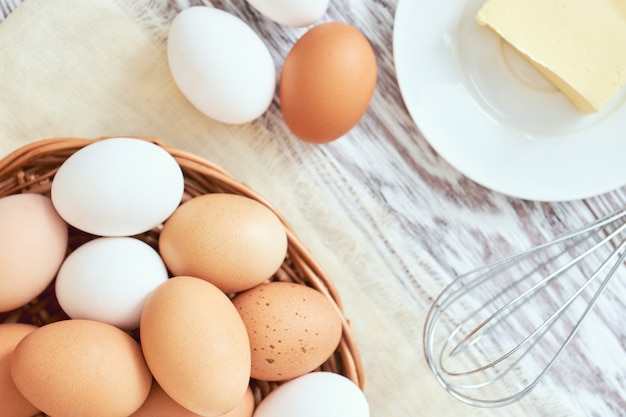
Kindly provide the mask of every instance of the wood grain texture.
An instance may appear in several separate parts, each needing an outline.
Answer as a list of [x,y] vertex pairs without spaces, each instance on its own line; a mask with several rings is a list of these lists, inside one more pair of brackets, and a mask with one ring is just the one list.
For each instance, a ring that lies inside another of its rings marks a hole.
[[[444,391],[433,388],[436,384],[426,368],[421,347],[421,333],[426,312],[435,297],[454,277],[475,267],[548,240],[571,229],[626,206],[626,188],[587,200],[557,203],[541,203],[511,198],[484,188],[463,176],[434,152],[406,111],[396,79],[392,50],[393,24],[396,1],[392,0],[333,0],[323,21],[346,21],[361,30],[370,41],[377,56],[379,75],[377,88],[369,109],[357,127],[338,141],[322,146],[308,146],[293,140],[283,122],[277,96],[266,114],[254,125],[269,132],[283,151],[281,163],[297,167],[308,174],[298,194],[284,198],[302,199],[315,198],[324,199],[330,220],[342,220],[341,225],[305,218],[302,223],[316,223],[324,234],[340,241],[319,244],[320,250],[338,248],[352,264],[355,275],[340,281],[340,289],[355,327],[367,368],[366,393],[372,407],[372,416],[388,417],[439,416],[445,406],[430,403],[451,403],[447,415],[626,416],[626,332],[622,325],[626,312],[626,274],[621,271],[542,387],[521,403],[506,409],[487,411],[457,406]],[[285,28],[264,19],[243,0],[209,2],[241,17],[264,38],[277,64],[283,60],[291,46],[306,29]],[[204,4],[200,1],[169,0],[168,13],[173,14],[187,6]],[[19,4],[19,0],[0,0],[0,19],[4,20]],[[411,346],[393,346],[396,340],[410,341]],[[298,180],[296,176],[276,179],[287,183]],[[367,310],[381,311],[379,315],[368,315]],[[341,240],[343,230],[350,239]]]

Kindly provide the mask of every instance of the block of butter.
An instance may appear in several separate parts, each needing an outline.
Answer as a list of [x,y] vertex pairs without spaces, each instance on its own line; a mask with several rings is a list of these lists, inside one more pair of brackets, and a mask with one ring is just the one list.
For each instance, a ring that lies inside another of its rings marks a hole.
[[582,113],[589,114],[599,111],[614,97],[626,81],[626,0],[486,0],[476,15],[477,22],[492,29],[530,61],[545,77],[567,96]]

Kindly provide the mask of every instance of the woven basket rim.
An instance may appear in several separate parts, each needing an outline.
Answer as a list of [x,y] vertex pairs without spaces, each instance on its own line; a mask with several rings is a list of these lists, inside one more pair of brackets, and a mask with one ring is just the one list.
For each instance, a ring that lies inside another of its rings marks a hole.
[[[287,220],[272,204],[246,184],[239,181],[218,165],[192,153],[167,145],[159,139],[152,137],[122,136],[148,141],[162,148],[174,157],[183,170],[185,178],[185,190],[192,195],[203,194],[203,182],[214,181],[229,191],[257,200],[274,212],[284,225],[288,240],[288,258],[294,266],[293,279],[297,282],[310,286],[322,293],[331,303],[342,319],[342,335],[339,346],[330,361],[341,361],[330,365],[334,372],[340,373],[354,382],[360,389],[364,389],[364,369],[358,348],[355,341],[350,322],[345,316],[341,299],[335,286],[327,274],[300,240]],[[95,138],[57,137],[33,141],[13,151],[0,160],[0,197],[23,192],[48,193],[51,181],[61,162],[78,150],[94,142],[111,138],[111,135]],[[43,172],[34,172],[45,166]]]

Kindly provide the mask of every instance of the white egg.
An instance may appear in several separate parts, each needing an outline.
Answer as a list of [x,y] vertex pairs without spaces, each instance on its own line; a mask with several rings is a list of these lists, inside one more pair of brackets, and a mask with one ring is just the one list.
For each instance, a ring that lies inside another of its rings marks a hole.
[[308,26],[321,18],[325,13],[329,4],[329,0],[247,0],[252,6],[256,8],[259,12],[275,22],[286,26],[299,27]]
[[241,19],[225,11],[207,6],[194,6],[181,11],[173,20],[169,30],[167,50],[169,67],[173,78],[183,95],[199,110],[208,116],[223,123],[240,124],[254,120],[264,113],[270,105],[274,95],[276,83],[276,70],[269,50],[260,37]]
[[165,265],[156,251],[143,241],[129,237],[101,237],[90,241],[80,246],[69,255],[60,267],[55,285],[56,294],[61,308],[73,319],[88,319],[103,322],[125,330],[132,330],[138,327],[145,300],[156,287],[168,279],[168,275]]
[[313,372],[291,380],[281,385],[261,401],[252,417],[370,417],[369,406],[364,394],[351,380],[339,374],[328,372]]
[[95,142],[82,148],[69,157],[60,167],[52,182],[51,196],[54,207],[66,222],[78,229],[99,236],[130,236],[145,232],[160,224],[170,216],[180,203],[184,190],[184,179],[181,168],[173,157],[161,147],[144,140],[129,138],[113,138]]

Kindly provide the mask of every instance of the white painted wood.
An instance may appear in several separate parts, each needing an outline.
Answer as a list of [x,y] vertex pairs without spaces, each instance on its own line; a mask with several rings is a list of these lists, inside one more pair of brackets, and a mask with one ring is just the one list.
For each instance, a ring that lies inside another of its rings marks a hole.
[[[547,380],[526,400],[504,409],[488,411],[460,405],[439,387],[425,365],[421,345],[422,322],[433,298],[455,275],[543,241],[624,206],[626,199],[626,188],[596,198],[562,203],[540,203],[514,199],[486,189],[465,178],[434,152],[406,112],[397,84],[393,61],[392,41],[395,0],[335,0],[323,20],[345,21],[359,28],[371,42],[378,58],[379,74],[377,89],[366,116],[348,135],[328,145],[314,146],[302,143],[290,135],[283,122],[277,98],[267,114],[246,128],[222,128],[227,136],[224,141],[201,145],[202,138],[172,139],[173,144],[193,150],[218,163],[268,197],[291,219],[296,230],[336,281],[359,342],[367,372],[366,391],[374,416],[386,417],[443,416],[626,416],[626,333],[623,324],[626,313],[626,280],[622,271]],[[266,41],[279,67],[294,41],[306,30],[281,27],[263,18],[243,0],[210,2],[245,19]],[[6,18],[18,5],[20,0],[0,0],[0,20]],[[200,0],[169,0],[171,14],[185,7],[202,4]],[[8,80],[0,73],[0,84]]]

